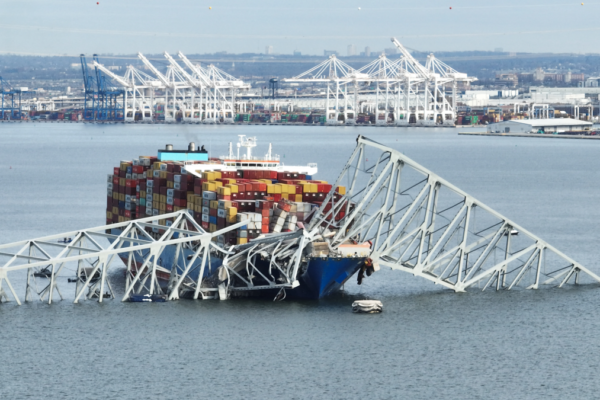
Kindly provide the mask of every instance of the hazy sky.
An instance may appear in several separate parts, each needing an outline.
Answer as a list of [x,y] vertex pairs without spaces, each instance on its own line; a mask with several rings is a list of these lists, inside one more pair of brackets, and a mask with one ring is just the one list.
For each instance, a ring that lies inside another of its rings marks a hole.
[[426,0],[422,1],[388,0],[326,0],[277,1],[269,0],[160,0],[98,0],[48,0],[0,0],[0,52],[58,55],[62,54],[75,55],[82,53],[153,53],[182,51],[189,54],[222,51],[236,53],[247,52],[264,53],[266,45],[272,45],[275,52],[289,54],[296,50],[306,54],[323,54],[323,49],[336,50],[345,56],[348,44],[354,44],[360,52],[368,45],[375,52],[392,46],[389,38],[393,35],[408,47],[420,50],[493,50],[500,47],[505,51],[598,53],[600,49],[596,39],[599,30],[600,1],[590,2],[555,0],[504,0],[500,1],[478,0]]

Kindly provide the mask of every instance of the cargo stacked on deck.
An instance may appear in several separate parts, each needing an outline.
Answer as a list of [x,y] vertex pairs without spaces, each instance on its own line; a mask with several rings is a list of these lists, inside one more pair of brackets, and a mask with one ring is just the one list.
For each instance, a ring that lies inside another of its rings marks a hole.
[[[309,221],[313,208],[320,207],[332,188],[326,181],[313,180],[312,176],[293,172],[280,172],[273,170],[242,169],[235,171],[204,170],[193,174],[187,172],[184,163],[179,161],[160,161],[155,157],[142,156],[137,160],[121,162],[108,177],[107,224],[149,216],[157,216],[185,209],[189,210],[195,221],[206,231],[215,232],[238,222],[248,222],[238,229],[219,236],[214,240],[223,245],[245,244],[263,234],[297,231],[299,224]],[[345,194],[345,187],[338,187],[334,196],[335,203]],[[327,218],[339,221],[345,214],[347,208],[343,207],[335,216]],[[172,220],[158,218],[158,224],[166,227],[172,225]],[[157,234],[164,234],[164,229],[154,228],[148,231]],[[326,212],[331,209],[332,203],[325,205]],[[198,161],[193,164],[207,164],[207,162]],[[215,164],[215,169],[220,168],[222,164]]]

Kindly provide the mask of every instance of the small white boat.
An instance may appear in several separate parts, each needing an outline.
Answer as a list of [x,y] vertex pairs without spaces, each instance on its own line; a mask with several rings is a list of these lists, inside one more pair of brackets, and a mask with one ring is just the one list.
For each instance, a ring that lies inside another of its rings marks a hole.
[[354,313],[381,313],[383,310],[383,306],[381,301],[377,300],[359,300],[352,303],[352,309]]

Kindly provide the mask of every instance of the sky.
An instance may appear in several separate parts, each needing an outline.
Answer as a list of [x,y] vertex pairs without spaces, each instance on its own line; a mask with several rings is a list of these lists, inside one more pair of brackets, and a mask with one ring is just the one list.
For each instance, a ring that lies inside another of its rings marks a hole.
[[285,1],[191,0],[0,0],[0,53],[51,55],[107,54],[160,53],[164,51],[197,54],[225,51],[231,53],[265,53],[265,46],[272,46],[275,53],[290,54],[296,50],[309,55],[322,55],[324,50],[335,50],[346,56],[348,45],[353,44],[360,53],[368,45],[373,52],[392,47],[390,39],[393,35],[407,47],[423,51],[460,51],[477,50],[492,51],[497,48],[513,52],[600,53],[596,38],[600,30],[597,20],[600,10],[600,0],[589,2],[557,0],[478,0],[377,0],[319,0]]

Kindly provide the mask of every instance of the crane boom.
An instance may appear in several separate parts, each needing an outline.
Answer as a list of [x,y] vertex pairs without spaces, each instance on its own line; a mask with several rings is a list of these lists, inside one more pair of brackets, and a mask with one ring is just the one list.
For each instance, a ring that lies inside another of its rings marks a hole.
[[107,75],[112,79],[117,82],[121,85],[130,89],[133,85],[121,77],[115,74],[111,71],[109,70],[101,64],[94,60],[93,64],[95,68],[99,69]]
[[200,70],[180,51],[179,50],[178,55],[179,57],[190,70],[195,72],[200,78],[204,83],[205,85],[210,86],[211,86],[211,82],[210,81],[201,70]]
[[191,75],[184,69],[166,52],[164,52],[164,56],[175,69],[177,69],[182,76],[187,80],[189,84],[195,87],[201,88],[203,85],[197,81],[193,79]]
[[170,82],[168,80],[163,74],[158,71],[154,65],[150,63],[147,59],[142,53],[138,53],[138,57],[154,74],[166,87],[172,88],[173,84]]
[[394,45],[398,48],[401,53],[406,59],[407,63],[409,63],[420,76],[425,79],[430,79],[430,72],[417,61],[408,51],[396,38],[392,37],[391,40]]

